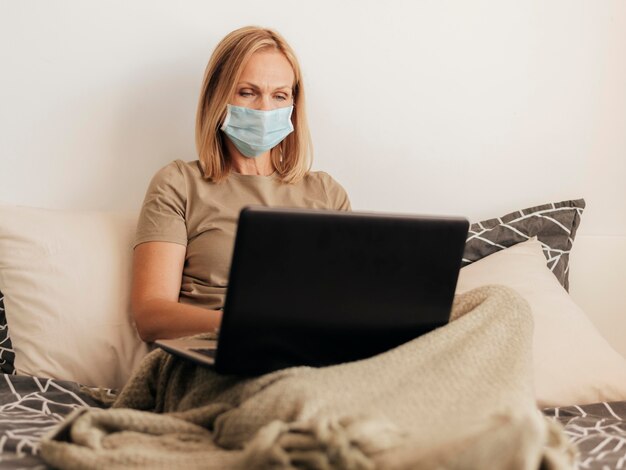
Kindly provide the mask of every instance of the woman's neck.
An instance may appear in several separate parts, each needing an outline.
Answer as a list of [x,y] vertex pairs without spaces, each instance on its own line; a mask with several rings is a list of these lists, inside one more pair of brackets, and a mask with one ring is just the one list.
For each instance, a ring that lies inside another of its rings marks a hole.
[[231,159],[231,170],[244,175],[256,175],[267,176],[272,174],[275,170],[271,162],[270,151],[268,151],[256,157],[252,158],[245,157],[237,150],[235,146],[228,142],[228,148]]

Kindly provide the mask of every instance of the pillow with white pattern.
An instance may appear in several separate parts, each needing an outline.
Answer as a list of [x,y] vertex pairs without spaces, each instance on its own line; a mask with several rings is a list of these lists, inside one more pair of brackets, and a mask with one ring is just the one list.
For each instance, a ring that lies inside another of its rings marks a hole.
[[554,274],[565,289],[569,291],[569,256],[585,205],[584,199],[578,199],[546,204],[509,213],[503,216],[475,223],[470,226],[463,258],[463,267],[503,249],[528,240],[533,237],[537,237],[542,247],[549,268]]

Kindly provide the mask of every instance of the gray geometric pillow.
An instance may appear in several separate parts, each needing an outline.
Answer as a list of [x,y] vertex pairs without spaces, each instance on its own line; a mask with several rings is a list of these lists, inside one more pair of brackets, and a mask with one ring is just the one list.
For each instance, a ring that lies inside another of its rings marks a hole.
[[15,374],[14,361],[15,355],[9,335],[9,334],[4,305],[4,296],[0,291],[0,372],[8,374]]
[[463,266],[467,265],[484,257],[508,247],[527,240],[535,235],[542,244],[548,266],[566,290],[569,290],[569,256],[585,205],[584,199],[577,199],[533,207],[510,213],[504,216],[472,224],[470,227],[463,257]]

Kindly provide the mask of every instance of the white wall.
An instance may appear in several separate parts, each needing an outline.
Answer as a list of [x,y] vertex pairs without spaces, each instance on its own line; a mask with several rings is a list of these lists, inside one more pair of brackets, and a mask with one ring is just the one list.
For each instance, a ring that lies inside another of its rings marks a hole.
[[198,1],[0,1],[0,201],[54,207],[133,209],[139,207],[147,182],[156,169],[175,158],[194,159],[193,120],[203,69],[216,42],[232,29],[251,23],[277,28],[290,41],[300,56],[308,89],[311,125],[316,145],[315,167],[328,170],[348,189],[356,209],[465,214],[475,220],[534,204],[585,196],[589,205],[581,231],[605,235],[626,234],[626,86],[626,4],[620,0],[596,2],[563,0],[511,1],[464,0],[400,1],[216,2]]

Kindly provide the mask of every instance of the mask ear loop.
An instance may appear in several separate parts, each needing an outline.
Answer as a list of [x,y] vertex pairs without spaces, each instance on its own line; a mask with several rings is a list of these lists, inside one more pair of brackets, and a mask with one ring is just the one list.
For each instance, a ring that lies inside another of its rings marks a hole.
[[[279,162],[282,170],[283,163],[284,161],[283,155],[284,139],[279,145]],[[295,108],[295,98],[296,97],[292,98],[292,107]]]
[[[283,163],[283,148],[284,142],[283,140],[280,144],[280,151],[279,162],[281,163],[281,167]],[[295,97],[292,97],[292,108],[295,109]]]

